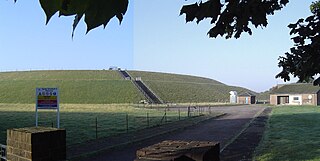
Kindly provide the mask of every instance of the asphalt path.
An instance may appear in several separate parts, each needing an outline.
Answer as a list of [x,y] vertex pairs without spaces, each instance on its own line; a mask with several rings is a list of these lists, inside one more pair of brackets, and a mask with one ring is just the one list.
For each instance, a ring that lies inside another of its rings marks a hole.
[[107,151],[103,153],[100,153],[95,156],[91,156],[88,158],[83,158],[83,160],[104,161],[133,161],[136,157],[136,152],[137,150],[160,142],[166,140],[179,140],[192,141],[190,140],[199,141],[216,141],[220,142],[220,148],[222,149],[241,132],[254,117],[261,112],[266,108],[265,106],[255,105],[246,105],[242,106],[231,106],[211,107],[210,112],[226,113],[225,116],[214,119],[209,120],[194,126],[189,127],[175,132],[164,134],[163,135],[148,139],[138,143],[128,145],[120,149],[116,149]]

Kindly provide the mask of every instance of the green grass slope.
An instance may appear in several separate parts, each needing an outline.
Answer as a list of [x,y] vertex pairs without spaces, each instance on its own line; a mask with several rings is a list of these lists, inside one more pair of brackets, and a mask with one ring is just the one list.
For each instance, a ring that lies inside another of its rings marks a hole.
[[123,80],[119,74],[115,71],[33,71],[29,72],[8,72],[0,73],[0,103],[35,103],[35,88],[40,87],[58,87],[60,91],[60,97],[61,103],[90,104],[126,103],[135,103],[144,98],[140,92],[136,90],[131,81]]
[[240,87],[229,86],[215,80],[206,78],[184,75],[171,74],[163,73],[147,72],[133,71],[128,71],[132,77],[141,77],[144,82],[163,100],[166,102],[184,103],[193,102],[229,102],[229,92],[234,90],[240,93],[246,91],[250,91],[250,90]]
[[[0,103],[35,103],[35,88],[40,87],[57,87],[60,91],[60,97],[61,103],[76,104],[99,104],[122,103],[136,103],[145,98],[129,80],[124,80],[117,71],[103,70],[59,70],[55,71],[36,71],[14,72],[0,72]],[[133,77],[142,77],[142,79],[150,88],[166,102],[182,103],[197,102],[227,102],[229,99],[229,91],[234,90],[240,92],[249,90],[239,87],[228,86],[220,82],[207,78],[184,75],[152,72],[133,71],[129,71],[129,74]]]
[[217,84],[222,85],[223,83],[217,81],[212,79],[194,76],[177,74],[164,73],[156,72],[137,71],[128,71],[130,75],[134,78],[137,77],[141,77],[144,81],[148,81],[167,82],[174,82],[183,83],[187,82],[192,83],[197,83],[201,84],[205,83],[210,84]]
[[0,72],[0,80],[120,80],[122,79],[120,75],[116,71],[104,70],[51,70],[47,71],[34,71],[4,72]]

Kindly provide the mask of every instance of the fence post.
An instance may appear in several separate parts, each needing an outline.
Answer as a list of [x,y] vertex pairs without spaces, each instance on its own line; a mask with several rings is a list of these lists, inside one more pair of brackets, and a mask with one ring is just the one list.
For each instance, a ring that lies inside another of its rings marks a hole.
[[128,114],[126,114],[126,130],[128,134],[129,129],[129,125]]
[[180,108],[179,106],[178,112],[179,118],[179,122],[180,120]]
[[165,107],[165,121],[167,124],[167,109]]
[[149,113],[147,111],[147,127],[149,127],[150,126],[149,121]]
[[96,139],[98,139],[98,120],[96,116],[95,124],[96,126],[95,125],[96,131]]

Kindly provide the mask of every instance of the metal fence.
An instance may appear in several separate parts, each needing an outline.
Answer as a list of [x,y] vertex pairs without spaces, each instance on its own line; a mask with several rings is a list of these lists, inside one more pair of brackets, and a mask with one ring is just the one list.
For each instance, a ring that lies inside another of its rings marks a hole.
[[7,160],[6,157],[6,145],[4,145],[0,144],[0,161],[6,161]]

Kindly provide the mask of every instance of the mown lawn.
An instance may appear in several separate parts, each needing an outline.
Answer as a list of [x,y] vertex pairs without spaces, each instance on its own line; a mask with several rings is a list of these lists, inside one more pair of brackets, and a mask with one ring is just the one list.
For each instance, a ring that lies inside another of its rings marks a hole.
[[147,81],[145,80],[152,81],[161,81],[178,82],[182,82],[180,83],[187,82],[200,83],[219,84],[224,84],[222,83],[212,79],[201,77],[194,76],[188,75],[175,74],[165,73],[155,72],[137,71],[128,71],[131,76],[135,78],[136,77],[141,77],[143,81]]
[[199,102],[229,102],[230,95],[229,94],[230,91],[234,90],[240,93],[244,91],[250,91],[250,90],[240,87],[229,86],[227,85],[212,79],[194,76],[184,75],[165,73],[149,72],[133,71],[129,71],[129,74],[133,77],[141,77],[144,83],[149,87],[163,100],[166,102],[182,103]]
[[[167,122],[178,121],[179,119],[179,113],[176,111],[167,111],[167,119],[162,119],[164,115],[164,109],[155,110],[157,109],[136,108],[127,104],[111,104],[107,105],[99,104],[87,104],[83,105],[79,104],[62,104],[60,111],[61,111],[60,116],[61,128],[65,128],[67,132],[67,145],[83,142],[87,140],[94,139],[96,138],[96,130],[95,125],[96,117],[98,120],[98,137],[104,137],[121,133],[127,133],[127,124],[126,117],[128,114],[128,127],[129,132],[149,127],[163,124]],[[10,128],[14,128],[31,127],[35,125],[35,109],[34,104],[0,104],[0,143],[5,144],[6,140],[6,130]],[[56,112],[54,111],[41,110],[39,113],[39,126],[52,126],[52,123],[56,128]],[[186,112],[181,112],[180,115],[181,115],[180,119],[184,119],[188,117]]]
[[117,71],[103,70],[51,70],[45,71],[27,71],[7,72],[0,72],[0,80],[122,80],[121,76],[119,74]]
[[117,71],[101,70],[54,70],[52,71],[33,71],[11,72],[0,72],[0,103],[34,103],[35,99],[35,89],[43,87],[55,87],[59,88],[61,103],[76,104],[101,104],[124,103],[137,103],[141,100],[146,98],[138,91],[131,81],[123,80],[119,73]]
[[222,84],[199,83],[185,82],[176,82],[156,81],[152,81],[146,80],[148,81],[144,81],[159,97],[168,102],[188,103],[191,102],[229,102],[230,96],[229,92],[233,90],[235,90],[239,92],[239,93],[243,91],[249,91],[245,89],[240,87],[237,87],[229,86]]
[[266,161],[282,160],[295,161],[309,160],[312,161],[320,161],[320,108],[313,106],[282,106],[280,107],[274,107],[271,116],[269,120],[268,126],[263,139],[255,154],[255,160]]
[[137,103],[144,98],[142,94],[136,89],[130,81],[124,80],[0,80],[0,103],[34,103],[35,99],[35,89],[38,87],[55,87],[59,88],[60,95],[60,99],[61,103],[69,103],[73,104],[77,103],[86,104],[100,104],[123,103]]

